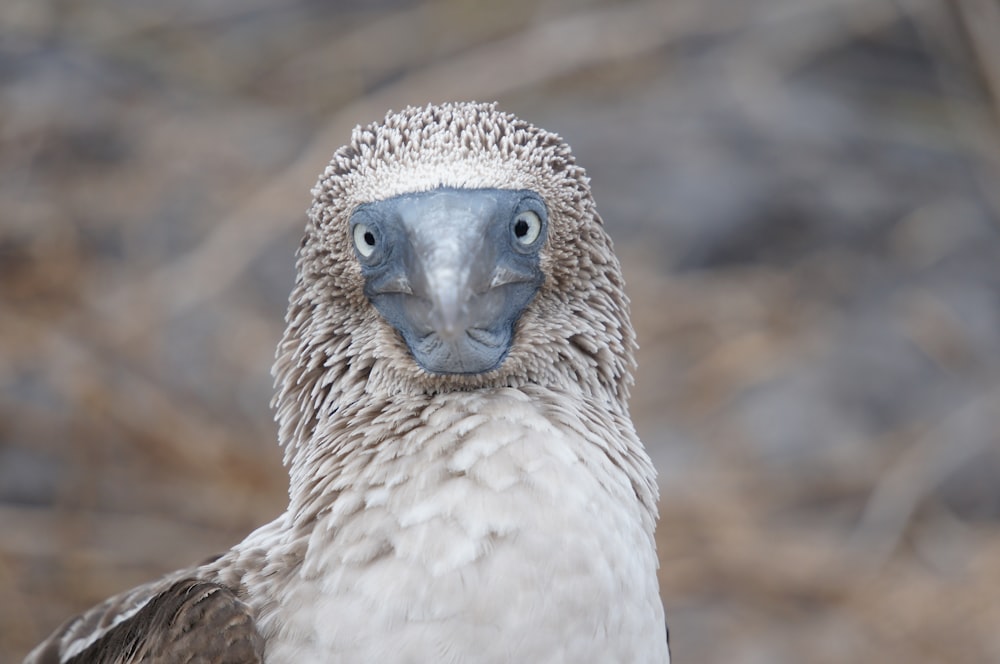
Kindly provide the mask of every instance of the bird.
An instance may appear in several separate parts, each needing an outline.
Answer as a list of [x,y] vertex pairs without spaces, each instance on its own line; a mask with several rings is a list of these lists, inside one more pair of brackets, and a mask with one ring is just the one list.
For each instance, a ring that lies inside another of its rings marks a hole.
[[68,621],[27,656],[26,664],[83,663],[526,662],[669,663],[668,633],[657,581],[656,528],[658,492],[654,467],[637,434],[628,407],[637,347],[620,263],[594,202],[589,178],[561,137],[499,109],[496,103],[452,102],[409,107],[354,130],[348,143],[336,151],[314,187],[283,334],[274,362],[274,413],[290,484],[287,510],[220,556],[119,595]]

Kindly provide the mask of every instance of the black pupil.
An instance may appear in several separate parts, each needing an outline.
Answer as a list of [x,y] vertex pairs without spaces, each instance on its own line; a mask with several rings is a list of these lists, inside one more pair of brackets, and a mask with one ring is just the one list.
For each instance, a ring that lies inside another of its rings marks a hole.
[[529,229],[529,225],[527,221],[523,219],[518,219],[515,223],[514,230],[516,237],[522,238],[526,236]]
[[365,243],[370,246],[374,246],[375,242],[375,237],[371,231],[365,231],[363,237]]

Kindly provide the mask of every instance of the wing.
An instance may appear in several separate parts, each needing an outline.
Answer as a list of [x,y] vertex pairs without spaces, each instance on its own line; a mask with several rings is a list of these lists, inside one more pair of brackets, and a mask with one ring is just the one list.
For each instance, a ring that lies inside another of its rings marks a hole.
[[146,586],[112,600],[72,620],[29,655],[24,664],[253,664],[262,662],[264,642],[256,628],[252,612],[233,590],[218,583],[187,577],[154,586]]

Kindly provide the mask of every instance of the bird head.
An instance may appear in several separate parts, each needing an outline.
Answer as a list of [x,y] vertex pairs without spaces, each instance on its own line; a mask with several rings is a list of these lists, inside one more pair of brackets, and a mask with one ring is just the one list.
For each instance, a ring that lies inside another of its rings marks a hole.
[[498,369],[512,347],[515,325],[545,279],[538,261],[547,231],[547,208],[538,193],[528,190],[434,188],[428,191],[405,194],[360,205],[350,217],[349,232],[364,281],[364,293],[385,320],[400,334],[416,364],[430,374],[480,374]]
[[624,405],[631,379],[635,343],[619,265],[592,198],[588,179],[561,137],[498,110],[494,104],[456,103],[407,108],[387,115],[384,121],[355,129],[348,144],[336,151],[312,192],[314,200],[297,264],[298,274],[275,367],[278,418],[284,441],[305,435],[323,416],[363,393],[370,395],[424,394],[538,384],[572,391]]

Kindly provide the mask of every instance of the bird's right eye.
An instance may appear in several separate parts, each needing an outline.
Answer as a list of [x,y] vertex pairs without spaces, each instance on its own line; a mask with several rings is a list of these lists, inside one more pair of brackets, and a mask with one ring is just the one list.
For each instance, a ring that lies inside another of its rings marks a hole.
[[531,210],[525,210],[518,214],[514,221],[513,228],[513,232],[516,239],[521,245],[528,246],[535,242],[541,233],[542,227],[542,223],[541,219],[537,213]]
[[367,224],[359,223],[354,226],[353,233],[353,237],[355,248],[362,257],[367,258],[371,257],[377,246],[377,238],[374,231]]

